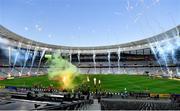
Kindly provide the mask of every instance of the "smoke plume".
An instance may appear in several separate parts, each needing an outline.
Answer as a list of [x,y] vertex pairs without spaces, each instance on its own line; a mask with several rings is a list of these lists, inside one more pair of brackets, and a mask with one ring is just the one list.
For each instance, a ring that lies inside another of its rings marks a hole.
[[56,55],[55,54],[51,61],[50,68],[48,70],[48,76],[50,80],[53,80],[58,82],[60,88],[63,89],[75,89],[73,88],[77,85],[73,82],[76,76],[78,76],[78,72],[77,68],[66,60],[62,59],[63,58]]

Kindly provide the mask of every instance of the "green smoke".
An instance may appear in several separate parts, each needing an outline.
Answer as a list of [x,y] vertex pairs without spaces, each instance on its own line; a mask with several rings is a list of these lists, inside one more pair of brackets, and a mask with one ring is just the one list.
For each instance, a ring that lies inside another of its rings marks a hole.
[[66,89],[72,89],[77,85],[73,83],[74,80],[76,76],[78,76],[79,73],[77,68],[75,67],[77,66],[75,66],[66,60],[61,57],[57,55],[55,55],[51,58],[50,63],[50,68],[48,70],[48,76],[50,80],[54,80],[54,81],[58,82],[59,86],[59,88]]

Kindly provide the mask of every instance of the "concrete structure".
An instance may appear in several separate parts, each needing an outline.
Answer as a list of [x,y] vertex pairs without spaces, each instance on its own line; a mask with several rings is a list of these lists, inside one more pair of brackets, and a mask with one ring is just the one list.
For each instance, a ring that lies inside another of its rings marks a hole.
[[[58,53],[62,56],[66,58],[69,58],[69,61],[74,64],[80,69],[82,73],[134,73],[132,72],[141,73],[148,72],[152,71],[152,67],[154,67],[152,72],[153,74],[155,70],[157,73],[161,70],[159,65],[154,56],[151,49],[150,44],[153,44],[157,42],[165,41],[172,38],[180,36],[180,25],[169,30],[149,38],[137,41],[121,44],[105,46],[89,47],[78,47],[64,46],[48,44],[28,39],[17,34],[9,30],[2,26],[0,26],[0,38],[6,42],[0,42],[1,46],[3,44],[7,47],[5,47],[8,51],[9,55],[13,53],[12,49],[16,48],[17,49],[19,48],[25,52],[29,49],[32,54],[36,49],[38,53],[38,57],[37,61],[39,60],[41,55],[44,50],[47,51],[44,53],[49,54]],[[9,66],[10,65],[12,65],[11,61],[13,60],[12,59],[10,55],[8,59]],[[174,70],[176,69],[171,69]]]
[[164,32],[149,38],[137,41],[127,43],[123,44],[112,45],[106,46],[88,47],[77,47],[65,46],[61,46],[49,44],[39,42],[28,39],[25,37],[23,37],[11,31],[0,25],[0,37],[7,39],[12,43],[8,45],[17,46],[18,46],[18,43],[22,43],[22,47],[26,48],[28,44],[29,45],[32,45],[32,49],[34,49],[34,47],[38,47],[41,49],[47,48],[47,49],[51,51],[52,49],[55,50],[59,50],[63,53],[69,53],[70,50],[73,53],[78,53],[78,51],[81,51],[81,53],[88,53],[93,52],[94,49],[96,51],[94,52],[102,53],[106,53],[108,49],[111,52],[116,52],[118,48],[121,48],[122,51],[129,51],[141,49],[149,48],[149,43],[154,43],[152,42],[160,41],[178,36],[180,35],[180,25],[176,27]]

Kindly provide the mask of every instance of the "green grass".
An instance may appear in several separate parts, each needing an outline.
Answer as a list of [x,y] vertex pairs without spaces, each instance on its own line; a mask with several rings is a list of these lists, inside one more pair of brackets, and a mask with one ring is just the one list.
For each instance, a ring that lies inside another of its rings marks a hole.
[[[88,84],[87,82],[85,83],[82,81],[86,81],[86,77],[87,75],[81,75],[81,76],[76,78],[74,82],[78,85],[90,86],[91,91],[93,91],[95,90],[93,80],[93,78],[97,78],[97,80],[101,80],[101,86],[97,85],[96,87],[101,87],[101,90],[104,91],[117,92],[124,91],[124,88],[127,88],[128,91],[133,91],[142,92],[146,90],[147,88],[150,92],[155,93],[179,93],[180,95],[180,81],[167,79],[161,78],[151,78],[147,76],[131,75],[116,75],[108,74],[106,75],[98,74],[96,75],[88,75],[90,77],[90,81]],[[24,86],[29,87],[33,86],[33,84],[42,84],[43,87],[47,87],[51,84],[55,87],[57,87],[59,85],[54,81],[49,80],[47,75],[43,75],[45,76],[27,77],[22,78],[18,78],[11,80],[6,80],[0,81],[0,85],[20,86]]]

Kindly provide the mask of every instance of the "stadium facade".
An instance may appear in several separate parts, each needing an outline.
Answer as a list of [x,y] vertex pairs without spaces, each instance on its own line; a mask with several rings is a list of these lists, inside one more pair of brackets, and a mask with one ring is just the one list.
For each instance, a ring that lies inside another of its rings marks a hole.
[[[46,63],[47,59],[44,57],[47,55],[52,55],[56,52],[64,58],[69,60],[73,64],[77,66],[82,74],[109,74],[107,73],[114,74],[151,74],[169,76],[180,76],[180,62],[179,64],[180,54],[178,48],[180,46],[178,42],[180,34],[180,25],[171,29],[159,34],[149,38],[137,41],[121,44],[105,46],[87,47],[75,47],[55,45],[43,43],[31,40],[21,36],[9,30],[2,26],[0,26],[0,57],[1,63],[0,67],[1,67],[0,71],[1,75],[6,76],[11,73],[13,68],[13,75],[16,76],[26,75],[27,74],[34,75],[42,73],[46,73],[48,65]],[[171,46],[176,48],[175,52],[167,53],[166,48],[170,47]],[[165,46],[169,43],[168,47]]]

